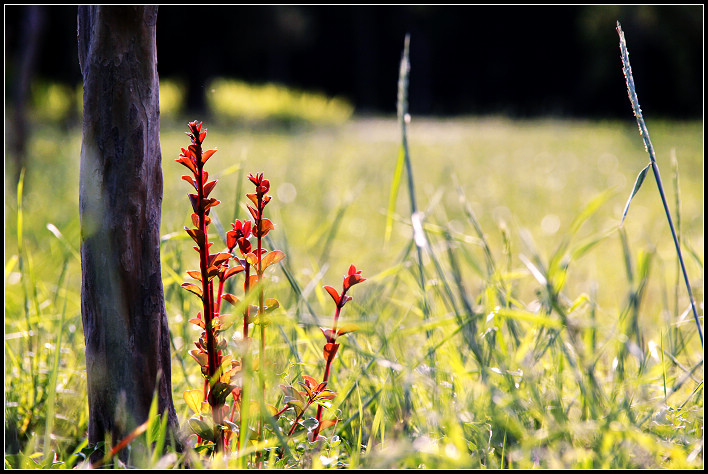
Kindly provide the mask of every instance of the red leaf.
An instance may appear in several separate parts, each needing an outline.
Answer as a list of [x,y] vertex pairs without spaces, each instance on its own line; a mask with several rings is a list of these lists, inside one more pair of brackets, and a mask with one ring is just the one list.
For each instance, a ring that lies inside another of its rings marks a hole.
[[189,157],[185,156],[180,156],[179,158],[175,160],[177,162],[182,164],[188,168],[196,175],[198,174],[197,169],[195,165],[191,159]]
[[245,270],[245,268],[241,265],[238,266],[230,268],[225,272],[224,277],[224,281],[232,276],[237,274]]
[[330,400],[336,397],[336,393],[330,390],[323,390],[314,398],[317,400]]
[[263,173],[257,173],[256,176],[253,176],[253,174],[249,174],[248,178],[251,182],[257,186],[258,186],[263,178]]
[[304,387],[307,394],[307,398],[310,399],[312,399],[314,395],[311,389],[307,384],[302,382],[297,382]]
[[202,277],[200,271],[197,271],[193,270],[191,271],[187,271],[188,275],[196,280],[197,280],[201,281]]
[[192,238],[197,244],[200,247],[204,246],[205,242],[205,236],[203,232],[199,229],[191,229],[185,226],[185,230]]
[[257,257],[255,253],[248,253],[245,257],[246,262],[254,266],[257,264]]
[[217,180],[212,180],[214,181],[209,182],[204,185],[204,191],[203,189],[204,195],[204,197],[208,197],[208,196],[216,184],[217,182]]
[[263,255],[261,260],[262,268],[264,269],[271,265],[285,259],[285,253],[279,250],[273,250]]
[[336,338],[332,337],[332,330],[328,328],[326,328],[320,327],[320,328],[328,343],[330,342],[334,342]]
[[253,193],[247,193],[246,196],[247,197],[253,202],[253,204],[257,206],[258,204],[257,194]]
[[335,425],[339,420],[338,418],[334,418],[334,419],[323,420],[320,422],[319,429],[321,430],[327,428],[327,427]]
[[210,281],[212,279],[219,274],[219,267],[215,266],[209,266],[207,269],[207,276]]
[[188,150],[191,154],[191,156],[195,158],[197,157],[200,150],[198,146],[194,144],[188,146]]
[[218,150],[216,149],[211,149],[203,152],[202,157],[202,164],[206,163],[206,161]]
[[193,318],[188,321],[188,322],[192,323],[198,326],[202,329],[205,329],[205,322],[202,320],[198,318]]
[[206,213],[210,208],[220,204],[220,201],[214,198],[204,199],[203,204],[204,212]]
[[221,252],[219,253],[210,255],[208,261],[209,265],[219,266],[220,265],[225,262],[229,260],[232,256],[230,253],[226,252]]
[[305,382],[310,389],[319,385],[319,381],[318,383],[317,380],[312,377],[307,375],[303,375],[302,377]]
[[181,178],[191,184],[195,189],[195,190],[197,189],[197,185],[195,181],[191,176],[187,175],[183,175]]
[[226,233],[227,247],[230,251],[231,250],[235,247],[237,243],[237,239],[236,232],[232,230],[233,231],[229,231]]
[[261,194],[265,194],[269,191],[270,187],[270,185],[269,180],[265,179],[262,179],[260,184],[261,185],[257,187],[257,192]]
[[253,228],[253,234],[257,237],[264,237],[270,230],[274,229],[274,225],[269,219],[265,218],[263,218],[261,222],[261,225],[260,234],[257,228]]
[[198,195],[196,194],[190,194],[192,193],[188,194],[194,213],[198,213]]
[[252,252],[252,246],[250,242],[244,238],[242,238],[238,240],[239,249],[243,255],[246,255]]
[[258,282],[258,276],[256,275],[250,275],[247,282],[247,288],[253,288]]
[[340,296],[337,291],[333,287],[329,286],[323,286],[323,287],[330,295],[333,299],[336,305],[337,304],[338,305],[340,300]]
[[189,354],[201,365],[199,366],[206,367],[208,364],[208,355],[206,352],[202,352],[196,349],[194,349],[189,351]]
[[190,283],[182,283],[181,287],[182,287],[198,296],[198,297],[202,298],[203,293],[201,288],[194,284]]
[[246,238],[250,237],[251,233],[251,221],[245,220],[243,222],[237,219],[232,225],[232,232],[234,232],[238,238]]
[[222,295],[222,298],[230,303],[235,306],[236,305],[239,303],[239,299],[235,296],[231,294],[227,293],[226,293]]
[[[191,217],[193,225],[198,228],[202,228],[199,221],[199,217],[196,213],[192,213]],[[207,228],[211,221],[211,219],[209,216],[205,216],[205,223]]]
[[359,274],[352,274],[347,276],[344,280],[343,285],[343,291],[347,290],[352,286],[356,284],[360,283],[366,280],[367,279],[362,278]]
[[327,362],[331,362],[334,358],[337,352],[339,345],[340,344],[334,343],[326,343],[323,349],[323,353],[324,357]]

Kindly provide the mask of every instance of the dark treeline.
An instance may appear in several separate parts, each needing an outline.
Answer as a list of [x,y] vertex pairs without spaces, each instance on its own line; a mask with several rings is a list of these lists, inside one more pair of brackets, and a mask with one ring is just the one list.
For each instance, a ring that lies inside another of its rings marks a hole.
[[[405,34],[411,34],[410,110],[414,115],[499,114],[522,117],[545,116],[626,117],[630,110],[622,75],[615,21],[623,23],[643,110],[656,117],[701,118],[703,113],[703,6],[643,6],[160,6],[157,30],[159,76],[179,79],[188,85],[188,106],[193,113],[203,108],[205,88],[211,77],[228,76],[252,82],[279,82],[293,87],[346,97],[363,113],[393,113],[395,108],[398,67]],[[80,83],[77,55],[76,6],[41,6],[43,20],[33,76],[74,84]],[[19,73],[23,48],[33,33],[25,28],[27,6],[5,6],[6,98],[12,103],[13,78]]]

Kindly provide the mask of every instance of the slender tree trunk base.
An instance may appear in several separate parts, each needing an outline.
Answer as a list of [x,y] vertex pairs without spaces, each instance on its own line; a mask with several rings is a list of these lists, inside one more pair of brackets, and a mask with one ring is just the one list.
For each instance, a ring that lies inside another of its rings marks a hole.
[[[162,191],[161,153],[159,139],[159,89],[155,38],[157,6],[78,6],[79,59],[83,76],[83,137],[80,171],[80,196],[82,279],[82,317],[86,348],[89,415],[89,442],[94,445],[109,436],[114,445],[146,420],[153,397],[157,396],[159,413],[167,413],[171,430],[175,434],[179,424],[172,400],[169,332],[164,302],[160,263],[160,230]],[[125,459],[127,451],[119,457]]]

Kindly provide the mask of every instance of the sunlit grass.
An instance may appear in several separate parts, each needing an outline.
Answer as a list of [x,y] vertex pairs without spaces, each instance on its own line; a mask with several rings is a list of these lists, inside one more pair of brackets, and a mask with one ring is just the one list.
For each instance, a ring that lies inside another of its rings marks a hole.
[[[390,241],[384,241],[390,187],[400,144],[400,131],[395,117],[352,120],[337,127],[313,128],[297,133],[247,129],[225,122],[206,122],[209,146],[218,146],[210,175],[220,180],[216,216],[223,226],[248,214],[241,206],[247,173],[264,172],[272,182],[273,248],[283,249],[293,283],[280,271],[273,271],[270,293],[279,299],[284,310],[273,318],[280,329],[269,332],[277,369],[274,377],[292,381],[300,372],[321,372],[321,336],[315,320],[325,323],[331,302],[320,286],[338,281],[352,262],[369,278],[347,308],[347,317],[362,329],[343,338],[330,387],[340,394],[334,401],[342,443],[328,452],[313,453],[304,445],[302,466],[466,468],[470,467],[552,468],[703,467],[703,357],[684,293],[677,290],[675,253],[661,207],[645,188],[636,195],[622,233],[617,229],[637,168],[647,160],[633,121],[513,121],[500,118],[441,120],[414,118],[407,129],[418,202],[431,250],[423,255],[430,319],[423,318],[407,194],[399,191]],[[46,124],[34,130],[22,199],[22,229],[18,239],[18,199],[7,180],[5,208],[5,365],[6,427],[12,422],[23,453],[41,463],[56,452],[60,462],[77,463],[72,454],[86,437],[84,350],[81,325],[78,214],[79,129],[66,134]],[[196,258],[182,229],[187,223],[180,166],[174,162],[184,141],[183,125],[161,131],[164,176],[162,265],[167,310],[172,338],[174,401],[182,424],[189,411],[180,394],[200,380],[187,352],[195,335],[187,320],[199,309],[179,286]],[[697,302],[703,302],[702,123],[649,121],[657,156],[676,155],[681,193],[681,233]],[[677,190],[668,188],[669,203]]]
[[307,123],[318,125],[331,124],[337,125],[345,122],[352,116],[354,109],[349,102],[341,98],[330,98],[323,94],[295,90],[278,84],[268,83],[260,85],[224,78],[218,78],[211,81],[207,88],[206,98],[210,110],[215,117],[234,120],[249,124],[255,123],[303,121]]

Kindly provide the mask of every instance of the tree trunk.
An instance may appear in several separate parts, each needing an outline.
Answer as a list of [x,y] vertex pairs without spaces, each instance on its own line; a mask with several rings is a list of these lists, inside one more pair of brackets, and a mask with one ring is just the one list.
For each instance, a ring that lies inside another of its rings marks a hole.
[[162,191],[161,152],[159,140],[159,91],[156,49],[157,6],[78,6],[78,40],[79,60],[83,77],[83,136],[80,171],[80,196],[82,280],[82,317],[86,349],[89,414],[89,443],[102,442],[108,434],[114,445],[146,420],[153,396],[157,395],[159,412],[167,414],[171,430],[177,430],[178,423],[172,399],[169,331],[164,302],[160,263],[160,230]]

